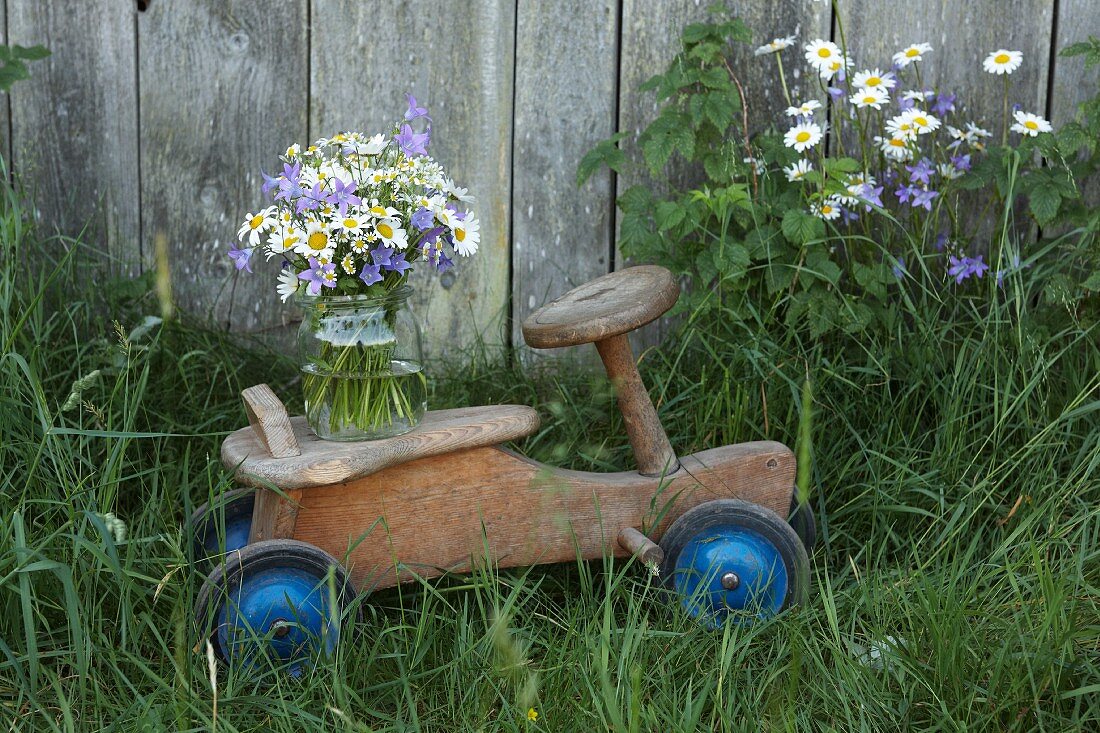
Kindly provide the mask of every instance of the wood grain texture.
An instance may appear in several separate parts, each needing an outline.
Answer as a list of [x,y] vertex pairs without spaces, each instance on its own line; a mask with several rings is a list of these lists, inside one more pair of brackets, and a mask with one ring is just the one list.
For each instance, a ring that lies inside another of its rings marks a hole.
[[256,492],[251,525],[249,535],[249,544],[270,539],[289,539],[293,537],[302,494],[302,489],[292,489],[285,492],[285,497],[268,488],[258,488]]
[[299,456],[301,452],[296,440],[286,408],[266,383],[244,389],[242,395],[246,412],[251,428],[270,456],[277,459]]
[[[940,91],[958,95],[958,111],[948,116],[946,122],[954,125],[971,120],[994,133],[994,140],[999,141],[1002,128],[1004,88],[1002,78],[983,71],[982,61],[991,52],[1000,48],[1022,51],[1024,63],[1011,77],[1009,104],[1020,103],[1024,110],[1042,114],[1045,109],[1054,0],[969,0],[965,2],[944,2],[940,0],[915,0],[901,4],[881,2],[877,0],[839,0],[839,7],[849,51],[855,62],[854,70],[889,67],[892,55],[909,44],[923,42],[931,44],[934,50],[919,64],[922,82]],[[916,83],[903,82],[903,89],[915,88]]]
[[625,527],[617,534],[617,542],[620,547],[628,552],[644,564],[652,566],[658,566],[664,561],[664,551],[655,543],[638,530],[632,527]]
[[311,543],[344,561],[359,591],[368,592],[412,579],[465,571],[486,561],[502,568],[631,554],[616,542],[623,527],[642,527],[650,538],[659,540],[668,524],[686,510],[710,499],[736,497],[759,504],[785,517],[795,474],[795,456],[782,444],[760,441],[706,451],[684,459],[680,470],[663,481],[629,473],[598,474],[552,469],[497,447],[476,448],[400,464],[350,483],[308,489],[302,494],[293,538]]
[[[611,226],[614,213],[610,170],[598,171],[579,189],[575,184],[576,165],[591,147],[614,134],[616,122],[618,3],[614,1],[562,0],[553,3],[519,0],[517,14],[512,209],[512,343],[521,347],[520,323],[536,308],[565,291],[609,271]],[[527,361],[533,354],[520,347],[522,357]]]
[[271,457],[251,427],[233,432],[223,443],[221,453],[223,463],[227,468],[236,469],[238,478],[247,485],[260,486],[270,483],[282,489],[294,489],[349,481],[397,464],[453,451],[498,444],[521,438],[536,431],[539,426],[538,413],[530,407],[515,405],[496,405],[427,412],[420,426],[411,432],[397,437],[374,441],[356,442],[322,441],[308,426],[303,416],[290,419],[301,456],[279,459]]
[[680,292],[678,283],[670,271],[658,265],[641,265],[606,274],[573,289],[532,313],[522,325],[523,337],[531,347],[543,349],[590,343],[635,330],[659,317],[675,304]]
[[83,239],[94,248],[110,256],[117,272],[137,272],[140,261],[136,73],[135,4],[126,0],[85,0],[75,3],[42,2],[38,0],[11,0],[7,5],[8,42],[28,46],[43,44],[53,55],[28,66],[33,79],[15,84],[11,89],[12,159],[24,184],[35,193],[36,219],[46,232],[76,236],[88,225]]
[[[629,135],[622,143],[632,167],[617,179],[617,195],[634,185],[644,182],[658,193],[667,192],[670,182],[677,187],[693,185],[701,180],[701,173],[690,169],[674,158],[667,170],[667,180],[650,181],[636,140],[646,126],[656,118],[659,108],[654,92],[639,92],[638,87],[655,74],[663,73],[680,48],[680,34],[687,24],[707,20],[709,2],[686,0],[655,2],[651,0],[624,0],[622,15],[618,130]],[[778,84],[778,72],[774,58],[753,56],[753,49],[778,36],[797,35],[799,45],[822,36],[828,38],[831,15],[829,3],[810,0],[785,0],[781,2],[740,2],[733,5],[734,14],[744,20],[754,35],[753,43],[735,48],[730,67],[745,89],[750,118],[750,136],[774,122],[782,128],[781,112],[787,105]],[[791,64],[801,56],[796,47],[785,51],[786,76],[791,94],[797,97],[818,95],[816,81]],[[672,319],[660,319],[657,323],[632,337],[631,341],[637,352],[659,343],[675,324]],[[617,249],[615,267],[620,269],[632,263]]]
[[511,149],[515,24],[515,3],[507,0],[472,0],[444,3],[427,0],[383,0],[367,3],[351,0],[312,0],[312,36],[310,133],[313,138],[348,129],[388,131],[406,110],[405,92],[412,92],[434,118],[430,154],[443,164],[448,173],[477,199],[475,209],[482,226],[479,252],[471,258],[457,258],[455,270],[440,276],[427,267],[418,268],[412,278],[418,315],[424,324],[426,352],[430,358],[470,347],[478,336],[493,344],[505,341],[503,326],[509,299]]
[[674,472],[679,464],[645,386],[640,377],[627,335],[619,334],[596,342],[596,346],[613,386],[639,471],[643,476],[661,476]]
[[[0,100],[0,153],[3,157],[4,165],[9,174],[12,169],[11,132],[10,99],[9,95],[4,95]],[[7,11],[6,4],[0,3],[0,43],[7,44]],[[31,69],[32,79],[35,74],[32,63]]]
[[287,323],[293,309],[280,303],[275,287],[276,267],[263,267],[263,258],[257,258],[256,273],[238,272],[226,254],[246,213],[263,206],[261,170],[275,169],[279,152],[306,135],[307,81],[307,0],[274,3],[251,0],[195,0],[187,3],[153,2],[139,17],[141,107],[142,219],[147,261],[154,237],[162,232],[167,238],[175,299],[184,309],[246,332]]

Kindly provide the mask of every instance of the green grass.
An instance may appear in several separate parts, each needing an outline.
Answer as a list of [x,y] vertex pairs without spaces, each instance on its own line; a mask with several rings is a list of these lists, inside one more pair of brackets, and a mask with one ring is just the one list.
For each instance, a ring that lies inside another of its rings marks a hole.
[[[314,730],[816,731],[1096,729],[1100,719],[1100,336],[1066,314],[1041,318],[1031,312],[1042,273],[1028,272],[994,309],[932,292],[900,321],[892,337],[862,344],[804,344],[770,326],[734,334],[708,323],[645,355],[642,368],[678,453],[762,437],[796,443],[804,375],[814,383],[810,495],[821,533],[810,603],[769,622],[706,631],[669,606],[635,564],[610,561],[472,574],[359,598],[364,620],[334,662],[294,679],[271,669],[254,676],[222,668],[217,674],[217,731]],[[233,485],[217,456],[222,435],[245,424],[238,391],[259,380],[298,400],[292,364],[284,357],[178,320],[131,333],[160,307],[144,285],[107,279],[93,247],[35,235],[19,202],[7,191],[0,207],[0,649],[0,725],[16,730],[208,730],[214,727],[214,692],[190,622],[202,574],[190,567],[184,521],[193,507]],[[544,417],[544,428],[519,447],[532,457],[579,469],[629,468],[629,451],[606,377],[571,369],[554,376],[532,374],[481,350],[462,364],[435,365],[434,407],[504,401],[533,404]],[[69,399],[74,383],[99,369],[78,398]],[[125,538],[114,537],[107,512],[126,523]]]

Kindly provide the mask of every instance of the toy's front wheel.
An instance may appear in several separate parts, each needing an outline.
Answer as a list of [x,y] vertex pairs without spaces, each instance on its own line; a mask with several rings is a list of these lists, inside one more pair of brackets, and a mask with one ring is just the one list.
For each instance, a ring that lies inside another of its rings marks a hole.
[[247,545],[251,528],[253,511],[255,500],[255,490],[251,488],[239,488],[225,492],[215,499],[198,507],[193,513],[189,522],[193,548],[193,558],[197,561],[202,562],[210,558],[240,549]]
[[303,665],[333,654],[340,640],[342,617],[354,598],[354,592],[344,569],[336,559],[310,544],[298,541],[277,539],[257,542],[227,555],[225,562],[216,566],[201,588],[196,605],[196,618],[200,635],[210,640],[218,657],[228,665],[255,666],[263,657],[276,664],[288,664],[292,674],[299,674]]
[[810,582],[809,559],[801,539],[787,522],[769,510],[741,500],[723,499],[704,503],[686,512],[674,521],[661,539],[664,561],[660,571],[664,581],[676,594],[685,610],[694,617],[716,626],[731,616],[739,621],[770,617],[806,599]]

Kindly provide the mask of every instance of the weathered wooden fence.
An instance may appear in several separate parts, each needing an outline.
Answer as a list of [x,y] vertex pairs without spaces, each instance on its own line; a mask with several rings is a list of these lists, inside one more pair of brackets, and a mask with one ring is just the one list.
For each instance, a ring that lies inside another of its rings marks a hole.
[[[294,314],[276,298],[271,273],[238,276],[225,254],[242,213],[259,203],[260,168],[274,168],[276,154],[288,145],[344,129],[382,130],[402,112],[407,89],[430,106],[437,132],[432,151],[477,198],[483,229],[482,251],[451,275],[423,274],[420,309],[432,344],[467,342],[478,332],[491,342],[518,338],[518,323],[542,301],[622,263],[614,248],[614,193],[633,183],[603,171],[579,189],[573,184],[576,164],[589,146],[619,130],[638,132],[655,113],[654,96],[636,91],[639,84],[668,64],[683,25],[706,16],[705,0],[72,0],[5,0],[0,6],[7,43],[47,45],[53,57],[32,67],[33,81],[16,84],[0,120],[1,146],[19,176],[36,191],[42,225],[73,235],[90,222],[86,240],[107,251],[120,268],[133,272],[152,267],[156,236],[166,239],[178,305],[238,330],[281,329]],[[1023,51],[1025,64],[1012,78],[1017,101],[1062,123],[1086,94],[1080,63],[1058,59],[1056,50],[1100,31],[1100,0],[841,0],[839,16],[828,3],[811,0],[750,0],[730,3],[760,42],[796,32],[800,41],[844,36],[860,67],[888,67],[892,52],[912,42],[930,42],[936,49],[924,67],[927,81],[964,93],[968,115],[994,126],[1000,119],[1001,85],[981,71],[981,57],[1000,46]],[[773,119],[782,106],[774,63],[745,49],[734,60],[734,70],[745,83],[753,120]],[[785,59],[801,69],[801,50],[791,49]],[[809,79],[792,67],[789,77],[797,87]]]

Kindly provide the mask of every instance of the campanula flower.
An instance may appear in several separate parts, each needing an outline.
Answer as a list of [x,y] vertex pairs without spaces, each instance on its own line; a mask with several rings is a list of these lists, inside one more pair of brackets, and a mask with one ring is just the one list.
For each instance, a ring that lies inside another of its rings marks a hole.
[[423,156],[427,155],[427,147],[430,141],[430,127],[422,133],[415,133],[409,124],[402,126],[400,133],[394,137],[394,141],[397,142],[403,152],[410,157],[415,156]]

